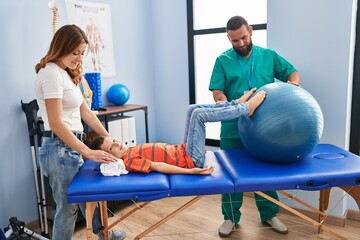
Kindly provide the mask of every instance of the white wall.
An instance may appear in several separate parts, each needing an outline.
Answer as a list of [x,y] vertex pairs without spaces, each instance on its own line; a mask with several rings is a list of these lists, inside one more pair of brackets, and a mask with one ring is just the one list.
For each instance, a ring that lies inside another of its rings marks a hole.
[[[324,131],[320,142],[333,144],[346,149],[349,149],[349,135],[353,66],[353,56],[354,50],[356,9],[357,1],[349,0],[295,0],[291,1],[283,0],[269,0],[268,5],[268,47],[273,49],[292,62],[301,74],[301,84],[318,100],[324,115]],[[316,207],[318,206],[318,193],[302,192],[300,196]],[[342,216],[345,212],[348,202],[343,200],[330,214]],[[332,199],[329,210],[341,199],[343,192],[337,189],[333,189],[331,195]],[[350,197],[349,202],[350,207],[355,209],[355,203]]]
[[154,45],[153,49],[154,71],[155,84],[156,120],[157,138],[160,141],[176,144],[181,143],[183,139],[185,124],[185,118],[186,108],[189,103],[189,88],[188,65],[187,34],[187,22],[186,1],[170,0],[152,0],[153,28]]

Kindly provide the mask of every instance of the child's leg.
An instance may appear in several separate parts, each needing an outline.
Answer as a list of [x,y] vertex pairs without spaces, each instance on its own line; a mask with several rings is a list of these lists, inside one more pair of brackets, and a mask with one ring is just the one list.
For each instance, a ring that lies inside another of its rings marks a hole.
[[[194,110],[200,108],[204,108],[208,109],[211,108],[215,108],[227,106],[231,103],[228,102],[225,102],[221,104],[192,104],[187,107],[186,121],[184,139],[184,143],[188,142],[187,141],[188,136],[189,122],[192,114]],[[232,104],[234,104],[233,102]]]
[[203,167],[204,162],[205,158],[205,136],[206,132],[205,125],[206,122],[214,122],[234,119],[244,115],[248,115],[249,111],[248,104],[238,104],[235,100],[224,105],[219,105],[219,107],[199,108],[193,109],[188,125],[188,134],[186,142],[187,146],[186,148],[187,152],[192,158],[196,167]]
[[249,108],[248,103],[240,104],[235,100],[230,102],[226,102],[222,104],[200,105],[195,105],[200,107],[192,107],[190,112],[188,110],[188,119],[187,126],[191,129],[191,119],[194,115],[198,115],[197,118],[198,120],[200,117],[203,122],[213,122],[224,121],[234,119],[246,115],[246,117],[249,113]]

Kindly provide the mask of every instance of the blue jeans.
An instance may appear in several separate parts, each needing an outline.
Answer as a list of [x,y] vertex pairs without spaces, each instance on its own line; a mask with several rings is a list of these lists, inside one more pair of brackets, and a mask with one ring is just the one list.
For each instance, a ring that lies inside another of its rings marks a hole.
[[[73,178],[83,163],[81,155],[66,145],[63,141],[58,138],[50,138],[44,137],[42,145],[40,149],[40,156],[39,160],[40,166],[44,175],[49,177],[49,183],[51,187],[54,200],[56,204],[56,211],[53,224],[52,240],[71,240],[73,234],[78,213],[78,204],[68,204],[66,198],[66,191]],[[99,206],[95,210],[93,220],[92,222],[94,231],[97,234],[102,228]],[[79,206],[84,216],[85,216],[85,203],[80,203]]]
[[205,122],[215,122],[229,120],[241,117],[241,116],[249,114],[249,109],[248,104],[239,104],[235,99],[230,102],[226,102],[221,104],[193,104],[188,106],[186,118],[186,123],[184,141],[186,144],[186,149],[187,153],[191,156],[196,167],[202,168],[204,166],[205,156],[205,139],[206,135]]

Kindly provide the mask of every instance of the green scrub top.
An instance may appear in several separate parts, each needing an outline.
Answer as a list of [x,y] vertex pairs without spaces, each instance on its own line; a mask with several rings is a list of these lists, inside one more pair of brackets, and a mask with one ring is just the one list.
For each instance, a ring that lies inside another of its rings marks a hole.
[[[273,82],[277,79],[286,83],[290,74],[297,71],[289,62],[277,54],[275,51],[257,46],[253,46],[252,52],[248,59],[237,54],[233,48],[229,49],[221,54],[216,60],[211,77],[209,86],[209,90],[222,90],[229,101],[236,99],[242,96],[246,92],[255,87],[259,88],[269,83]],[[240,138],[238,131],[237,119],[226,121],[222,121],[220,138]]]

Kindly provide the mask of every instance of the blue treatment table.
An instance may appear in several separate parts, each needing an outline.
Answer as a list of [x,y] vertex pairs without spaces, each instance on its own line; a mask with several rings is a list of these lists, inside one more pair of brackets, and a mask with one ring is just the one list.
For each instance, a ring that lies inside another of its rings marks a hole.
[[[168,197],[191,196],[198,196],[173,213],[178,213],[198,200],[200,195],[221,194],[240,192],[255,192],[264,197],[310,222],[340,239],[345,239],[320,223],[311,219],[291,208],[259,191],[300,189],[310,191],[328,189],[332,187],[339,187],[346,186],[346,190],[351,190],[351,185],[358,189],[360,182],[360,157],[333,145],[327,144],[319,144],[307,157],[295,163],[281,164],[268,163],[254,158],[244,149],[220,150],[213,152],[207,152],[205,164],[215,166],[214,172],[210,175],[186,175],[178,174],[170,175],[154,172],[148,174],[138,173],[131,173],[117,177],[105,177],[99,171],[99,164],[87,159],[67,189],[67,199],[69,203],[87,202],[86,212],[87,224],[87,239],[92,239],[92,228],[91,221],[94,209],[99,201],[102,210],[105,238],[106,240],[108,230],[128,215],[123,217],[109,227],[107,220],[106,201],[115,200],[134,200],[142,202],[147,202]],[[159,224],[155,225],[137,236],[136,240],[142,238],[173,215],[171,215]],[[321,216],[326,215],[321,211],[317,211]],[[285,195],[289,195],[281,190],[280,192]]]

